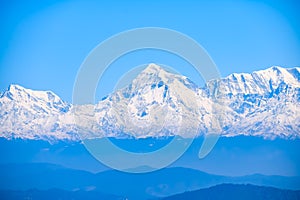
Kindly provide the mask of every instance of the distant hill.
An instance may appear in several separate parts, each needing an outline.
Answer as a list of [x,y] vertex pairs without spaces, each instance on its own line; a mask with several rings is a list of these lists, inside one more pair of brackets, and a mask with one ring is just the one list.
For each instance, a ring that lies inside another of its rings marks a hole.
[[212,187],[198,190],[175,195],[168,197],[160,199],[163,200],[219,200],[259,200],[300,200],[300,190],[295,191],[291,190],[285,190],[271,187],[267,187],[251,185],[248,184],[246,185],[222,184]]
[[[198,190],[175,195],[164,198],[160,198],[160,200],[228,200],[254,200],[300,200],[300,191],[286,190],[270,187],[252,185],[222,184],[208,188]],[[100,200],[127,200],[133,198],[122,197],[114,195],[110,195],[102,193],[97,191],[91,190],[87,190],[69,191],[57,189],[43,190],[32,189],[30,190],[21,191],[13,190],[0,190],[0,196],[2,200],[22,200],[26,199],[35,200]]]
[[34,189],[34,190],[19,191],[7,190],[0,190],[0,196],[2,200],[22,200],[26,199],[35,200],[126,200],[126,198],[124,197],[120,197],[113,195],[104,194],[96,191],[69,191],[57,189],[45,190],[46,191],[38,190]]
[[196,170],[185,168],[167,168],[150,173],[138,174],[133,174],[110,170],[94,174],[86,171],[69,169],[57,165],[38,163],[32,164],[6,164],[0,165],[0,190],[27,190],[35,188],[41,190],[48,190],[54,188],[71,191],[75,191],[80,190],[84,191],[92,189],[100,193],[111,194],[118,196],[127,197],[131,200],[140,200],[144,199],[164,197],[187,191],[191,191],[224,183],[247,184],[247,183],[265,186],[271,186],[288,189],[300,189],[300,177],[294,177],[254,175],[238,177],[229,177],[209,174]]

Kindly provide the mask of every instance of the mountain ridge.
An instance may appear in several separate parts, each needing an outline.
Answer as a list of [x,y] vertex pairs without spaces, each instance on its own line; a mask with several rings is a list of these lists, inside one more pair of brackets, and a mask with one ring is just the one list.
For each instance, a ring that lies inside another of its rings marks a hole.
[[[70,169],[56,165],[44,163],[32,163],[30,164],[12,164],[0,165],[0,178],[6,182],[0,183],[0,190],[26,190],[34,188],[42,190],[47,190],[53,188],[57,188],[65,190],[86,190],[90,188],[95,191],[112,194],[119,196],[125,196],[131,199],[147,199],[155,197],[164,197],[183,192],[205,188],[224,183],[245,184],[254,184],[260,186],[266,186],[292,190],[299,189],[299,177],[269,176],[256,177],[254,176],[242,176],[232,177],[210,174],[197,170],[179,167],[161,169],[155,172],[142,174],[134,174],[126,173],[115,170],[109,170],[97,173],[91,173],[86,171]],[[61,181],[57,181],[58,177]]]
[[230,200],[239,199],[244,199],[249,200],[253,199],[260,200],[270,199],[274,200],[278,199],[279,200],[288,200],[295,199],[295,200],[300,198],[300,190],[284,190],[273,187],[258,186],[250,184],[221,184],[215,186],[194,191],[189,191],[184,193],[178,194],[163,198],[159,198],[162,200],[177,200],[184,199],[195,200],[202,199],[200,200],[221,199],[232,199]]
[[[157,199],[166,200],[189,199],[193,200],[194,199],[198,200],[199,199],[205,200],[206,199],[210,200],[211,199],[249,199],[264,200],[268,199],[277,200],[275,199],[282,200],[287,199],[285,200],[299,199],[300,195],[300,190],[285,190],[272,187],[257,186],[250,184],[220,184],[215,186],[194,191],[190,191],[184,193],[162,198],[156,198]],[[105,194],[97,191],[91,190],[94,188],[88,188],[85,190],[79,190],[71,191],[59,189],[40,190],[36,189],[32,189],[23,191],[17,190],[0,190],[0,196],[9,199],[18,200],[30,198],[33,199],[41,199],[50,200],[55,199],[68,200],[72,199],[83,200],[87,199],[92,200],[98,200],[100,196],[100,198],[104,200],[108,199],[125,200],[129,198],[125,197],[122,197],[114,195]],[[154,197],[150,199],[155,199]]]
[[[277,137],[291,139],[300,137],[300,67],[286,68],[274,66],[265,70],[256,71],[250,74],[244,73],[234,73],[224,78],[208,81],[204,87],[200,88],[186,77],[166,71],[158,65],[151,64],[135,78],[130,85],[111,94],[95,105],[73,105],[62,100],[51,91],[35,91],[13,84],[4,92],[0,96],[0,124],[2,128],[0,137],[52,140],[58,139],[75,140],[97,137],[134,137],[138,138],[170,136],[177,135],[184,137],[193,137],[210,133],[216,126],[220,125],[219,133],[223,136],[250,135],[263,137],[267,139],[273,139]],[[224,116],[215,125],[213,121],[216,115]],[[217,101],[212,98],[212,91],[217,91],[216,95]]]

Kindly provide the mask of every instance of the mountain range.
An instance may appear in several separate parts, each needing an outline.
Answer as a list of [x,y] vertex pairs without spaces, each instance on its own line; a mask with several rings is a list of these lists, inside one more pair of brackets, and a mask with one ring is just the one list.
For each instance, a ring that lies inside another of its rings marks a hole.
[[289,139],[299,138],[300,134],[300,68],[284,68],[276,66],[249,74],[245,73],[234,73],[224,78],[208,81],[203,87],[199,87],[187,77],[169,72],[157,65],[151,63],[127,86],[110,94],[94,105],[73,105],[64,101],[51,91],[36,91],[17,85],[11,85],[0,96],[0,125],[1,129],[0,136],[9,139],[15,138],[30,139],[38,139],[50,141],[57,140],[79,140],[83,138],[105,137],[130,138],[162,137],[177,135],[183,137],[193,137],[216,132],[226,137],[231,137],[239,135],[259,136],[268,139],[282,138]]
[[[189,192],[182,193],[163,198],[154,198],[151,200],[181,200],[185,199],[194,200],[212,200],[210,199],[219,200],[227,199],[236,200],[241,200],[239,199],[250,200],[254,199],[259,200],[298,200],[300,197],[300,191],[288,190],[280,189],[271,187],[267,187],[257,186],[249,184],[221,184],[216,186],[212,187]],[[22,200],[27,199],[38,200],[42,199],[47,200],[52,200],[56,199],[65,200],[100,200],[128,200],[128,197],[122,197],[114,195],[110,195],[95,191],[85,191],[81,190],[75,191],[70,191],[58,189],[41,190],[35,189],[31,189],[26,191],[6,190],[0,190],[0,195],[3,200]]]
[[[240,184],[254,184],[258,186],[264,186],[280,188],[286,190],[299,190],[299,177],[272,176],[258,175],[254,175],[234,177],[215,175],[196,170],[176,167],[174,168],[166,168],[155,172],[142,174],[133,174],[121,172],[114,170],[109,170],[97,173],[91,173],[86,171],[70,169],[57,165],[41,163],[28,163],[26,164],[8,164],[0,165],[0,179],[3,180],[0,184],[0,190],[6,190],[25,191],[30,189],[49,190],[55,188],[68,191],[87,192],[96,192],[99,194],[110,194],[121,197],[126,197],[132,200],[151,199],[161,197],[165,197],[183,192],[197,190],[202,188],[206,188],[225,183]],[[223,192],[235,190],[229,189]],[[185,200],[190,198],[181,198]]]

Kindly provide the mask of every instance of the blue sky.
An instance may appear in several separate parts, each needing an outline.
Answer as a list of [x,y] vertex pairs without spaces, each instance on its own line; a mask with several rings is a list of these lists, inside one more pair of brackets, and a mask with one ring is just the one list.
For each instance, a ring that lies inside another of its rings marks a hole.
[[[52,90],[65,100],[71,102],[73,85],[78,70],[84,59],[95,46],[112,35],[129,29],[145,27],[160,27],[173,29],[181,32],[191,37],[204,47],[218,66],[222,76],[235,72],[248,72],[269,67],[273,65],[279,65],[285,67],[300,66],[300,21],[299,4],[295,1],[164,1],[86,1],[82,0],[74,1],[2,1],[0,8],[0,27],[1,31],[0,44],[0,87],[1,91],[5,90],[12,82],[29,88],[41,90]],[[173,56],[156,51],[148,51],[136,53],[120,59],[114,65],[103,82],[104,86],[97,94],[99,99],[104,95],[111,92],[119,78],[132,67],[151,62],[162,63],[173,67],[196,82],[198,81],[194,70],[183,61]]]

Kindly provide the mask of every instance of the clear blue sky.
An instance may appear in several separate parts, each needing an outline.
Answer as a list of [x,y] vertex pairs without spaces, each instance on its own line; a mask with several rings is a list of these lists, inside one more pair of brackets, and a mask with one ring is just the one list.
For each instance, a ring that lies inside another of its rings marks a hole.
[[[300,15],[299,11],[300,5],[297,1],[178,1],[105,1],[54,1],[50,0],[42,1],[6,1],[0,2],[0,87],[1,91],[5,90],[9,84],[14,83],[33,89],[52,90],[65,100],[71,103],[73,84],[78,70],[83,60],[94,47],[102,41],[115,34],[130,29],[150,26],[169,28],[179,31],[193,38],[206,49],[217,65],[222,75],[225,76],[233,72],[248,72],[269,67],[273,65],[280,65],[284,67],[300,66]],[[193,69],[186,67],[184,63],[171,56],[162,54],[158,52],[147,52],[128,56],[119,60],[115,65],[110,76],[104,80],[105,88],[97,94],[101,96],[111,91],[115,83],[122,74],[131,67],[150,62],[163,63],[170,66],[182,66],[177,69],[192,79],[196,79]]]

